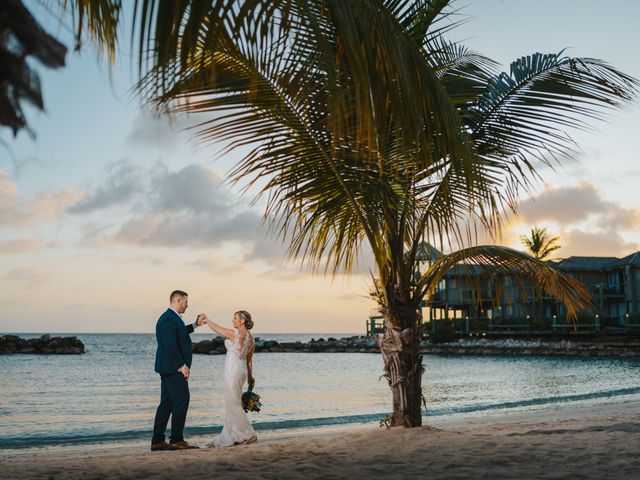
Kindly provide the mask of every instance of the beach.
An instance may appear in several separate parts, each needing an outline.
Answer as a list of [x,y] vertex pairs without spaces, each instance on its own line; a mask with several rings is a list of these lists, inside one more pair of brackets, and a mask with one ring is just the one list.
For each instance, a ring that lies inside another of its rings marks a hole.
[[635,395],[616,399],[539,406],[526,410],[504,410],[427,418],[427,425],[420,428],[381,428],[373,423],[318,429],[260,432],[258,444],[221,449],[204,449],[173,452],[151,452],[147,443],[93,447],[88,446],[20,449],[2,453],[2,477],[20,479],[176,479],[228,478],[277,479],[312,478],[336,479],[359,478],[424,478],[435,479],[480,478],[503,479],[522,478],[569,479],[640,478],[640,406]]

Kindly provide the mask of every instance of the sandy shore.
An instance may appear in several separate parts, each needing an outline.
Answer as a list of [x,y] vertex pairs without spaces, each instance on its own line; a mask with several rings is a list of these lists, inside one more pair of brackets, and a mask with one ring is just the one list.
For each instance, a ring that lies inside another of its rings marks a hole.
[[259,432],[259,444],[225,449],[208,449],[174,452],[150,452],[147,446],[122,447],[38,449],[0,453],[2,478],[28,479],[198,479],[213,478],[258,480],[263,479],[321,478],[326,479],[366,478],[491,479],[625,479],[640,478],[640,406],[635,398],[622,398],[615,401],[583,402],[519,411],[509,411],[431,418],[427,427],[411,429],[382,429],[374,425],[285,432]]

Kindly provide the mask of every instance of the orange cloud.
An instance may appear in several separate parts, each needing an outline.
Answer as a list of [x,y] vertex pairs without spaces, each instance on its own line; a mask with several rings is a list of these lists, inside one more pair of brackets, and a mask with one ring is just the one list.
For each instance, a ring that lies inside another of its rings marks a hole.
[[42,220],[50,220],[58,217],[71,205],[77,202],[84,194],[82,190],[70,187],[65,187],[58,191],[50,192],[40,192],[30,199],[22,199],[19,188],[11,181],[5,171],[0,170],[0,225],[12,227],[30,225]]
[[0,242],[0,254],[18,254],[26,252],[35,250],[41,247],[42,243],[39,239],[32,239],[24,238],[22,239],[18,239],[3,241]]

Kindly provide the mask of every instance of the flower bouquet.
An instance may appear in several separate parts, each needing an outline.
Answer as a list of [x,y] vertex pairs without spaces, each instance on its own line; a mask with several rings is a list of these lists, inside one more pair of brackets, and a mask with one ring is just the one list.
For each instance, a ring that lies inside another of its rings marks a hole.
[[252,391],[255,384],[255,380],[252,376],[248,381],[248,387],[247,391],[242,394],[242,405],[245,412],[251,411],[252,412],[259,412],[261,408],[260,395]]

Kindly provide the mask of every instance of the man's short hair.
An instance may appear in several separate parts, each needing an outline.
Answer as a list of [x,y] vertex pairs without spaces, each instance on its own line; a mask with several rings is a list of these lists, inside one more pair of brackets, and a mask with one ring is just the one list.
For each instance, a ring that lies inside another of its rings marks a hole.
[[174,299],[175,299],[178,297],[188,297],[188,294],[185,292],[181,290],[174,290],[170,295],[170,303],[173,303]]

